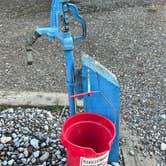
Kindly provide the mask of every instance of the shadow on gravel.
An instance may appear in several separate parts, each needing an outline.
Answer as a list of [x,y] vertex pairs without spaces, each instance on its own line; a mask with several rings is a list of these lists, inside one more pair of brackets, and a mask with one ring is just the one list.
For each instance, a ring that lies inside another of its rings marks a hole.
[[[102,11],[110,11],[117,10],[121,8],[125,8],[132,7],[141,6],[145,7],[154,4],[159,4],[161,5],[165,3],[165,0],[94,0],[83,0],[85,1],[77,0],[71,0],[71,3],[77,4],[78,7],[80,12],[85,14],[88,13]],[[0,11],[4,12],[7,14],[17,18],[18,17],[22,17],[22,16],[26,17],[33,16],[40,13],[45,12],[50,12],[51,0],[12,0],[12,2],[9,0],[0,0],[0,4],[1,8]]]
[[123,8],[132,8],[137,6],[138,7],[145,7],[149,6],[153,4],[154,5],[158,5],[165,4],[165,0],[94,0],[83,0],[85,1],[77,0],[72,0],[73,3],[77,4],[81,12],[82,13],[86,13],[107,11],[114,11]]

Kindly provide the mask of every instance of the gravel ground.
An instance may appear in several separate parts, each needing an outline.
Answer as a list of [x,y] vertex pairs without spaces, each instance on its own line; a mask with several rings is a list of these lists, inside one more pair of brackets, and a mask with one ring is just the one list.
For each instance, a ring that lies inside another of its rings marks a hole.
[[60,112],[55,112],[51,113],[50,111],[36,108],[29,108],[25,109],[21,108],[10,108],[4,110],[0,112],[0,166],[26,166],[24,165],[33,166],[66,166],[66,153],[65,148],[61,145],[60,141],[60,137],[62,125],[68,117],[69,113],[68,109],[64,109]]
[[[87,13],[83,11],[88,27],[88,36],[86,40],[80,43],[76,43],[75,55],[78,67],[80,63],[80,52],[82,51],[92,55],[109,69],[115,73],[119,80],[122,88],[122,117],[133,131],[133,134],[138,134],[141,138],[141,142],[144,146],[143,154],[148,155],[155,156],[159,164],[164,165],[165,159],[165,151],[161,151],[160,143],[166,143],[165,126],[166,102],[166,25],[166,1],[154,1],[155,7],[152,7],[143,3],[131,5],[122,5],[113,9],[109,10]],[[65,84],[65,63],[63,53],[58,42],[48,42],[46,38],[39,39],[34,47],[38,53],[34,56],[34,62],[33,66],[26,66],[26,55],[24,47],[26,37],[30,35],[35,25],[46,26],[49,20],[48,6],[45,2],[39,5],[39,1],[28,1],[28,3],[13,1],[9,4],[9,0],[4,1],[0,0],[1,7],[0,12],[0,56],[0,88],[3,90],[9,90],[48,91],[66,91]],[[79,29],[74,26],[78,25],[72,21],[72,30],[79,34]],[[89,8],[84,7],[86,12]]]
[[3,110],[0,114],[0,166],[10,166],[17,165],[21,166],[28,165],[35,166],[33,165],[40,166],[64,166],[66,162],[65,149],[61,144],[59,138],[61,131],[61,126],[68,116],[68,112],[63,112],[63,116],[61,116],[61,113],[52,113],[46,110],[39,109],[35,108],[28,109],[16,108],[18,109],[9,108],[11,109]]

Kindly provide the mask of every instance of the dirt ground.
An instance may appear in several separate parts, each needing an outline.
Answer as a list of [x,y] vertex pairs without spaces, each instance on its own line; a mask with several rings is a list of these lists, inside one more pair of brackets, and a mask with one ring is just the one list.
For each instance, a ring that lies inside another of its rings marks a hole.
[[[113,5],[109,8],[94,7],[94,5],[86,5],[86,1],[82,3],[77,2],[80,9],[87,23],[88,31],[88,35],[86,40],[80,43],[75,43],[75,48],[76,66],[80,66],[80,59],[82,51],[94,57],[114,73],[115,73],[121,85],[122,93],[122,118],[127,121],[128,125],[131,129],[136,130],[138,135],[142,135],[143,139],[149,140],[153,139],[154,147],[152,150],[154,155],[158,154],[159,149],[161,142],[164,142],[164,137],[165,128],[159,117],[161,114],[166,112],[166,51],[166,1],[143,1],[133,0],[131,4],[126,0],[122,2],[119,0],[117,4],[114,0]],[[16,0],[0,0],[0,90],[29,91],[43,91],[50,92],[55,91],[62,92],[66,92],[65,79],[65,61],[62,49],[57,41],[49,41],[44,36],[33,46],[37,53],[34,57],[34,62],[32,66],[27,66],[25,47],[26,38],[30,36],[36,26],[47,26],[49,23],[49,7],[50,1],[30,0],[26,1]],[[77,23],[71,20],[71,28],[74,34],[79,34],[80,30]],[[159,152],[159,156],[164,162],[163,152]],[[155,134],[147,134],[150,129]],[[148,144],[147,152],[152,147]],[[151,129],[151,126],[156,126],[155,129]]]
[[[88,26],[88,37],[84,42],[76,43],[75,50],[76,58],[79,62],[81,51],[86,52],[88,54],[96,56],[96,59],[114,72],[122,83],[123,80],[126,84],[127,80],[123,78],[126,73],[131,75],[130,70],[135,75],[136,70],[143,70],[141,65],[147,61],[144,72],[146,74],[152,76],[152,72],[164,74],[163,70],[165,58],[165,2],[158,3],[163,6],[157,6],[158,11],[153,13],[148,12],[144,3],[131,7],[126,5],[128,1],[126,0],[120,5],[121,1],[119,0],[115,7],[115,10],[86,13],[90,7],[86,5],[86,1],[81,4],[78,0],[78,5],[81,9]],[[58,43],[53,41],[49,42],[46,38],[40,39],[34,47],[39,53],[34,56],[34,66],[26,66],[26,55],[24,47],[26,39],[31,35],[36,26],[47,26],[49,23],[49,9],[50,1],[27,1],[13,0],[13,2],[0,0],[1,9],[0,10],[0,55],[0,80],[1,78],[0,88],[4,90],[27,90],[36,91],[40,90],[47,91],[65,91],[65,73],[63,52],[59,47],[57,48]],[[71,23],[72,30],[77,33],[79,31],[77,25]],[[130,4],[138,4],[136,0]],[[131,70],[132,66],[135,71]],[[154,68],[152,71],[149,67]],[[163,79],[158,81],[163,82]],[[161,76],[160,79],[165,78]],[[157,78],[151,78],[155,80]]]

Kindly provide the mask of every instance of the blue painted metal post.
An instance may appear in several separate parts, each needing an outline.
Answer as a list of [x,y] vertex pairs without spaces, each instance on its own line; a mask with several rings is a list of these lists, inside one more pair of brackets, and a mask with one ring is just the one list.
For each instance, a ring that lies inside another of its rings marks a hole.
[[[68,95],[71,96],[74,94],[74,52],[72,51],[65,51],[66,61],[66,75],[67,79],[68,91]],[[69,97],[69,102],[70,116],[74,115],[75,113],[75,100]]]

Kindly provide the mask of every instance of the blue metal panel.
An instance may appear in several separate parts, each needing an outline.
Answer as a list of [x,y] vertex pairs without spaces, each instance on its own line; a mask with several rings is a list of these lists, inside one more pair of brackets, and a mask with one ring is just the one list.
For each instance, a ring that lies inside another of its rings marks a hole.
[[113,121],[116,125],[116,137],[114,141],[110,152],[109,159],[109,163],[114,162],[119,162],[119,133],[120,113],[120,87],[118,82],[116,78],[113,74],[100,64],[97,62],[92,58],[86,55],[85,54],[82,58],[82,67],[83,87],[83,91],[86,92],[88,91],[88,70],[90,73],[90,83],[91,91],[96,91],[96,93],[92,95],[84,97],[84,107],[85,111],[97,113],[102,115]]

